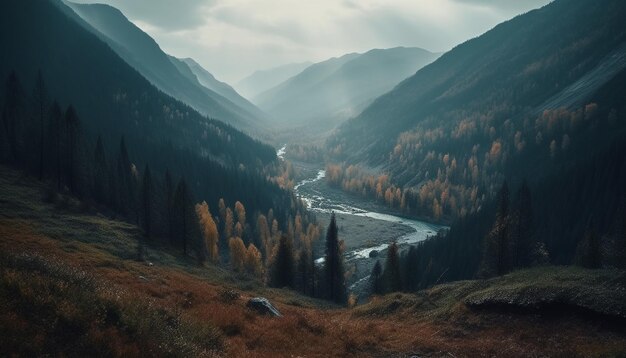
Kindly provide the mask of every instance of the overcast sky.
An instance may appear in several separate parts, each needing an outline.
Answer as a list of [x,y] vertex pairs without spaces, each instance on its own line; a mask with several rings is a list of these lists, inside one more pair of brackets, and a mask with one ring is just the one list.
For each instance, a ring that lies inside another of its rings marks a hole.
[[352,52],[363,52],[373,48],[387,48],[399,46],[414,46],[437,52],[445,51],[466,40],[482,34],[497,24],[516,15],[547,4],[548,0],[181,0],[72,0],[83,3],[101,2],[117,7],[132,21],[155,39],[166,52],[177,57],[192,57],[221,80],[234,83],[258,69],[265,69],[288,63],[310,61],[314,62]]

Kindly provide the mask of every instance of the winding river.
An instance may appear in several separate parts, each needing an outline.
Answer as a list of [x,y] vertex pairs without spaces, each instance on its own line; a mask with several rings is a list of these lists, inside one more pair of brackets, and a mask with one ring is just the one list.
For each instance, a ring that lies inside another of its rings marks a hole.
[[[341,201],[341,197],[330,196],[326,194],[324,190],[320,190],[320,182],[324,180],[325,176],[325,169],[320,169],[315,176],[301,180],[294,187],[294,191],[302,200],[306,202],[309,209],[313,211],[328,213],[332,212],[386,221],[403,225],[412,229],[411,232],[402,235],[398,237],[390,237],[388,241],[395,240],[399,246],[413,244],[422,241],[435,234],[446,227],[417,220],[405,218],[386,213],[359,208]],[[371,247],[360,247],[350,251],[346,252],[345,257],[347,261],[358,259],[369,259],[371,251],[383,251],[388,247],[389,243],[386,243]],[[284,159],[286,150],[286,146],[284,146],[277,151],[278,158]],[[323,257],[317,261],[319,262],[323,261]]]

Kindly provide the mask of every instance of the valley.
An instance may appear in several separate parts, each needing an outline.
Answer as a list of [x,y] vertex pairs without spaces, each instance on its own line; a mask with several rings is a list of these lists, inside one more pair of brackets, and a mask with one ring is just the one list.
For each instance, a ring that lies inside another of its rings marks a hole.
[[626,2],[620,0],[446,1],[323,1],[286,6],[282,1],[5,0],[0,5],[0,357],[412,357],[622,357],[626,355],[626,27]]
[[[365,301],[369,295],[371,289],[370,284],[367,280],[376,261],[384,261],[386,250],[390,242],[396,241],[401,251],[405,251],[410,245],[414,245],[435,235],[439,231],[447,227],[412,219],[395,216],[391,210],[375,202],[358,197],[329,186],[325,180],[325,170],[319,168],[313,164],[292,162],[298,171],[301,179],[294,187],[294,191],[298,197],[306,203],[307,208],[315,213],[320,223],[324,227],[328,226],[331,212],[336,215],[339,229],[339,234],[345,245],[344,257],[352,273],[347,283],[350,291],[359,296],[361,302]],[[317,265],[322,266],[324,253],[323,242],[319,239],[315,259]],[[277,156],[284,160],[286,145],[277,150]]]

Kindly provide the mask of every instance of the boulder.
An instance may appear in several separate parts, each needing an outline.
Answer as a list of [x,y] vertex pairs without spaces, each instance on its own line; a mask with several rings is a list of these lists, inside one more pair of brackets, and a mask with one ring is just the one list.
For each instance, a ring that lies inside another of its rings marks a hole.
[[377,250],[372,250],[371,252],[370,250],[369,257],[371,258],[375,258],[379,256],[379,251]]
[[264,315],[268,315],[276,317],[280,317],[282,316],[278,310],[265,298],[261,297],[251,298],[247,303],[246,306],[260,314]]

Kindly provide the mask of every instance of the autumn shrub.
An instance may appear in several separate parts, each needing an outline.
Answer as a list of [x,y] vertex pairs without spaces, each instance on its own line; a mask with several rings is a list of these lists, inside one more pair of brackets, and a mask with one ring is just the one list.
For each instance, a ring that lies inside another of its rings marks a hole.
[[224,303],[228,304],[232,304],[236,302],[236,301],[240,299],[240,293],[231,289],[224,289],[219,292],[219,300]]

